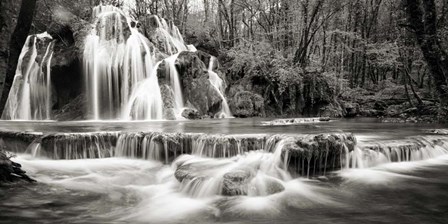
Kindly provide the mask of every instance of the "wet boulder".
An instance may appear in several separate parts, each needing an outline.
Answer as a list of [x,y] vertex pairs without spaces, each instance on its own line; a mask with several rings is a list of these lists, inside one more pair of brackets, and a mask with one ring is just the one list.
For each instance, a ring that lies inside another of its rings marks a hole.
[[318,115],[320,116],[333,117],[343,117],[344,113],[344,110],[342,106],[336,101],[333,102],[328,104],[323,104],[320,106]]
[[249,183],[251,179],[251,175],[250,172],[243,170],[237,170],[225,174],[223,177],[223,181],[222,194],[225,196],[230,196],[247,195],[248,193],[249,187]]
[[344,113],[344,117],[356,117],[360,112],[360,107],[358,103],[345,102],[344,104],[343,102]]
[[139,29],[142,34],[149,39],[150,42],[155,45],[156,48],[160,50],[163,54],[172,55],[170,54],[175,53],[168,43],[168,39],[164,34],[162,31],[163,28],[160,20],[158,16],[156,15],[147,15],[144,17],[139,21],[140,23]]
[[206,31],[201,31],[197,30],[193,32],[188,32],[188,30],[187,29],[186,36],[186,41],[196,47],[196,49],[209,53],[209,54],[218,55],[219,53],[220,44],[218,42],[215,38],[211,37],[209,33]]
[[260,183],[260,181],[253,183],[252,184],[249,195],[264,196],[279,193],[285,190],[285,188],[281,182],[281,181],[277,179],[272,177],[267,176],[263,178],[262,178]]
[[[206,66],[198,56],[196,52],[189,52],[185,51],[180,54],[175,62],[175,66],[180,78],[184,102],[189,107],[197,109],[197,110],[201,116],[206,115],[211,117],[220,111],[222,107],[222,99],[215,87],[209,82],[209,75]],[[164,84],[169,85],[169,66],[166,65],[166,60],[160,64],[157,74],[160,86]]]
[[266,181],[265,186],[266,184],[266,194],[269,195],[279,193],[285,190],[285,188],[282,183],[278,180],[273,178],[267,178]]
[[2,150],[0,150],[0,185],[4,183],[19,182],[19,181],[30,182],[35,182],[35,180],[31,179],[21,167],[21,165],[10,160],[11,156],[8,156],[6,152]]
[[[84,49],[85,38],[91,33],[92,27],[89,21],[91,19],[74,13],[71,8],[65,7],[56,4],[51,6],[51,10],[54,12],[50,23],[46,25],[45,29],[54,39],[54,50],[51,62],[51,78],[53,90],[54,102],[53,108],[57,110],[62,110],[68,104],[73,104],[72,101],[78,101],[77,97],[81,95],[82,89],[83,72],[82,67],[82,56]],[[67,116],[64,116],[64,120],[73,120],[78,119]]]
[[146,37],[150,37],[155,33],[157,28],[159,28],[160,24],[159,18],[155,15],[147,15],[139,21],[140,23],[139,29],[141,33],[143,33]]
[[182,113],[182,117],[192,120],[200,119],[202,118],[198,110],[190,108],[185,109]]
[[183,41],[175,38],[175,32],[173,28],[174,24],[171,21],[167,22],[160,18],[156,15],[147,15],[140,19],[138,26],[139,30],[144,36],[148,38],[152,45],[162,54],[167,55],[171,55],[179,52],[177,51],[181,49],[187,50],[185,45],[184,45]]
[[54,111],[54,119],[57,120],[61,121],[72,120],[86,120],[87,118],[87,104],[88,104],[86,96],[82,94],[66,104],[60,109]]
[[353,151],[356,145],[356,139],[353,134],[349,133],[325,133],[327,134],[309,135],[298,136],[287,139],[284,139],[282,150],[283,152],[283,157],[288,157],[289,164],[288,162],[289,169],[295,171],[303,176],[312,176],[324,174],[329,171],[340,169],[342,163],[341,158],[345,158],[345,155]]
[[220,111],[222,107],[222,99],[217,91],[210,83],[208,79],[206,72],[202,77],[195,79],[190,83],[183,81],[185,87],[184,89],[185,95],[184,95],[189,104],[198,109],[199,112],[203,115],[207,115],[211,117]]
[[175,120],[176,118],[174,110],[174,106],[175,104],[173,92],[170,87],[166,84],[161,84],[160,86],[160,90],[163,102],[163,115],[164,119],[171,120]]
[[195,177],[193,173],[192,172],[192,166],[186,165],[182,166],[179,166],[176,170],[174,174],[175,178],[181,183],[185,180],[190,180],[194,178]]
[[255,93],[254,93],[247,91],[241,91],[237,93],[236,93],[230,102],[230,107],[232,112],[235,117],[252,117],[263,116],[264,114],[264,102],[263,97]]
[[243,195],[252,196],[263,196],[275,194],[281,192],[285,189],[282,183],[277,179],[272,177],[266,176],[261,177],[263,178],[254,178],[253,171],[244,169],[238,169],[225,174],[223,177],[222,191],[222,195],[227,196],[239,196]]
[[194,156],[189,155],[185,155],[173,162],[177,167],[174,175],[177,180],[181,183],[185,181],[190,181],[194,179],[197,181],[203,180],[214,174],[215,169],[219,169],[224,164],[214,163],[210,163],[210,160],[199,160]]

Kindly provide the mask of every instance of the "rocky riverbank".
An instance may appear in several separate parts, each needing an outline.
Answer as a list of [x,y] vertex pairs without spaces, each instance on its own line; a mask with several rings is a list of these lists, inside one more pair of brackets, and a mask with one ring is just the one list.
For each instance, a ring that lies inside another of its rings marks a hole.
[[22,182],[35,182],[35,180],[31,179],[27,174],[26,176],[26,171],[22,170],[21,165],[10,160],[12,156],[10,155],[6,152],[2,150],[0,150],[0,185],[5,183]]

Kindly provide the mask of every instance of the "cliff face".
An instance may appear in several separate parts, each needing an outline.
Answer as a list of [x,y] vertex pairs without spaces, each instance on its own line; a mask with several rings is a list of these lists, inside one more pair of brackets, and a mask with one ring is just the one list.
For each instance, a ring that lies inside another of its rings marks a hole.
[[18,13],[19,1],[9,0],[2,0],[0,3],[0,93],[2,90],[8,63],[9,51],[10,36],[14,29],[15,28],[16,20]]

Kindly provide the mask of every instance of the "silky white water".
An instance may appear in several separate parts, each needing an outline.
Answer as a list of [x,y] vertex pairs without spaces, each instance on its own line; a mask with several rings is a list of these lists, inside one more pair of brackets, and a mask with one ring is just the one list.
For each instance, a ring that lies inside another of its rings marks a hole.
[[[163,120],[163,106],[157,74],[160,62],[156,60],[155,52],[151,50],[148,39],[141,34],[138,30],[130,25],[131,20],[118,8],[100,5],[93,10],[94,26],[91,33],[86,39],[84,54],[84,62],[87,96],[89,103],[89,112],[94,120],[114,119],[135,120]],[[173,90],[176,104],[176,109],[180,115],[183,103],[179,77],[174,64],[179,52],[188,50],[177,28],[173,24],[168,25],[165,20],[156,17],[159,24],[155,32],[161,35],[166,41],[164,45],[168,53],[173,55],[163,60],[170,71],[170,86]]]
[[[154,120],[173,119],[170,113],[164,111],[163,97],[161,93],[157,74],[159,69],[165,70],[167,74],[168,86],[174,98],[174,119],[184,119],[181,114],[185,108],[181,80],[176,67],[176,61],[180,53],[184,51],[196,52],[196,48],[191,45],[186,45],[179,30],[172,22],[168,22],[162,18],[155,16],[156,26],[147,37],[140,33],[134,21],[119,8],[101,4],[92,9],[92,30],[85,38],[82,61],[83,60],[84,89],[88,111],[83,111],[88,120]],[[47,33],[40,35],[33,35],[28,38],[20,56],[14,83],[2,118],[8,120],[50,120],[52,116],[53,104],[57,105],[57,97],[52,97],[51,66],[51,60],[53,56],[53,42],[47,45],[46,51],[42,51],[41,39],[51,38]],[[212,73],[210,80],[223,99],[223,116],[230,114],[225,98],[222,94],[220,78]],[[165,68],[159,68],[163,61]]]
[[178,57],[180,53],[177,53],[165,59],[164,59],[167,72],[168,70],[169,72],[169,82],[173,93],[174,99],[174,111],[175,115],[177,118],[181,117],[181,114],[184,108],[184,104],[181,86],[178,72],[175,65],[176,60]]
[[52,38],[47,32],[40,34],[28,36],[24,46],[19,57],[18,63],[13,83],[2,115],[2,119],[11,120],[51,120],[52,102],[51,71],[50,67],[53,54],[53,50],[54,42],[50,42]]
[[213,71],[213,69],[215,61],[215,57],[211,56],[210,59],[208,69],[209,76],[209,80],[212,85],[216,90],[220,96],[222,100],[222,106],[221,111],[217,116],[220,118],[231,118],[232,116],[229,106],[226,99],[224,95],[224,81],[220,78],[218,74]]
[[[90,218],[82,218],[87,222],[97,222],[108,220],[108,222],[157,223],[205,223],[223,220],[230,221],[234,219],[246,222],[257,218],[262,223],[268,223],[275,220],[296,221],[300,217],[306,220],[313,218],[303,215],[292,219],[292,214],[306,210],[308,215],[316,213],[316,218],[322,219],[322,216],[334,217],[331,213],[336,212],[340,215],[347,213],[346,209],[359,209],[366,218],[371,216],[370,212],[379,209],[381,198],[365,199],[371,189],[375,192],[402,192],[399,200],[389,195],[388,200],[395,202],[395,209],[399,208],[402,199],[416,191],[416,184],[424,184],[427,188],[437,184],[430,177],[416,176],[418,170],[432,172],[448,166],[446,157],[420,162],[398,163],[391,167],[378,167],[367,169],[354,169],[344,170],[323,181],[300,179],[281,181],[284,191],[270,195],[265,194],[266,185],[273,177],[260,170],[255,174],[248,196],[227,197],[216,194],[217,186],[212,178],[195,184],[181,183],[174,178],[175,166],[169,166],[153,160],[148,161],[122,158],[71,160],[51,160],[31,158],[27,155],[20,155],[15,161],[21,163],[28,172],[43,187],[35,195],[42,194],[43,189],[52,189],[57,197],[82,204]],[[197,171],[213,175],[224,172],[230,166],[257,163],[243,157],[234,161],[208,160],[211,170]],[[186,159],[189,164],[204,163],[200,158],[191,157]],[[366,199],[372,207],[367,209],[355,202],[357,199],[361,205]],[[77,209],[73,209],[71,215],[66,215],[66,219],[78,213]],[[346,222],[353,223],[349,217],[344,215]],[[339,180],[333,184],[332,177],[336,180],[342,179],[342,184]],[[75,216],[78,221],[82,216]],[[381,212],[383,219],[386,214]]]
[[[44,132],[13,135],[2,132],[0,144],[10,149],[25,150],[19,139],[29,139],[31,135],[42,136],[28,146],[26,154],[19,154],[13,160],[22,164],[28,175],[39,182],[29,187],[0,188],[2,219],[30,223],[36,220],[44,222],[125,223],[230,223],[234,222],[251,223],[295,223],[299,220],[312,223],[358,223],[362,221],[374,223],[380,219],[392,222],[419,220],[423,223],[443,223],[446,202],[447,168],[447,136],[427,134],[426,130],[409,124],[396,124],[367,132],[359,131],[356,148],[346,148],[333,144],[327,149],[320,139],[326,139],[323,130],[342,128],[346,131],[365,130],[365,124],[339,121],[322,124],[315,134],[304,126],[299,130],[310,134],[297,135],[298,128],[291,129],[289,134],[273,134],[276,130],[286,132],[285,127],[271,127],[267,129],[254,120],[231,120],[231,128],[225,125],[212,129],[205,129],[230,120],[208,120],[191,122],[164,122],[162,123],[183,133],[143,132],[160,124],[160,122],[97,123],[85,122],[67,124],[34,122],[13,122],[19,128]],[[348,134],[338,133],[330,138],[347,142],[351,141]],[[199,131],[219,132],[225,129],[231,130],[233,134],[209,134],[189,133]],[[404,132],[397,132],[390,127],[413,128]],[[10,129],[8,121],[3,121],[0,130]],[[296,165],[306,172],[295,172]],[[262,132],[271,132],[271,136],[255,133]],[[327,166],[326,172],[315,167]],[[339,152],[335,154],[326,154],[326,150]],[[110,131],[119,125],[120,131]],[[429,200],[432,205],[423,207]]]
[[[111,119],[128,116],[131,118],[142,119],[162,119],[161,114],[150,110],[153,108],[159,108],[162,101],[159,88],[146,89],[150,93],[143,93],[152,96],[141,106],[137,104],[135,110],[126,109],[134,106],[136,97],[130,98],[135,88],[145,82],[151,87],[158,87],[158,83],[154,68],[155,61],[154,56],[146,42],[146,38],[135,29],[130,26],[130,21],[121,10],[114,7],[100,5],[95,8],[93,14],[95,27],[90,35],[86,38],[84,54],[84,64],[86,79],[86,87],[91,117],[96,120],[103,119]],[[129,112],[126,116],[123,112]]]

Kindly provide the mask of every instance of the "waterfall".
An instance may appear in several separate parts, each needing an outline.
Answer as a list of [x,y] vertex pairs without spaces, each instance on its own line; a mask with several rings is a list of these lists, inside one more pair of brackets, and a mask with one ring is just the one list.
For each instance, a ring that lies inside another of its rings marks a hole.
[[[150,46],[150,41],[135,28],[131,27],[129,18],[119,9],[115,7],[99,5],[93,9],[94,27],[91,34],[86,39],[84,53],[84,63],[89,112],[94,120],[114,119],[133,120],[163,120],[163,103],[157,76],[157,71],[161,61],[157,61],[155,53]],[[169,69],[170,87],[174,93],[176,117],[180,117],[184,106],[179,75],[175,67],[175,62],[180,52],[195,49],[186,46],[178,29],[173,23],[168,23],[163,19],[156,16],[157,27],[152,34],[157,35],[163,39],[162,46],[170,56],[164,59],[167,71]]]
[[[95,27],[90,35],[86,39],[84,53],[84,64],[86,80],[86,87],[91,117],[96,120],[105,119],[113,119],[123,117],[127,117],[123,113],[129,105],[132,93],[139,92],[136,90],[141,85],[150,86],[143,95],[149,96],[150,100],[145,100],[144,105],[138,105],[136,110],[133,115],[128,114],[131,118],[140,119],[161,119],[161,112],[152,110],[148,111],[142,108],[160,108],[162,101],[156,75],[154,71],[155,60],[145,37],[129,24],[129,20],[122,11],[114,7],[101,5],[94,8],[93,12]],[[132,104],[139,102],[134,95]]]
[[222,99],[222,108],[220,113],[219,111],[218,117],[223,118],[231,118],[232,116],[231,112],[226,99],[224,95],[224,83],[222,79],[218,76],[218,74],[213,71],[213,66],[215,61],[215,57],[212,56],[210,59],[208,69],[209,76],[209,80],[212,85],[216,90]]
[[51,76],[50,69],[53,50],[54,42],[45,43],[46,40],[51,40],[52,38],[47,32],[40,34],[28,36],[20,54],[14,80],[2,115],[2,119],[13,120],[51,120],[52,103]]
[[401,162],[408,162],[425,160],[448,154],[448,137],[432,136],[420,136],[418,137],[412,137],[405,140],[397,141],[389,141],[360,145],[350,152],[350,167],[355,168],[366,168],[388,163]]
[[[163,117],[163,106],[162,99],[156,73],[160,63],[159,61],[154,67],[150,77],[136,84],[135,88],[133,90],[129,100],[124,109],[123,115],[123,119],[126,120],[130,119],[135,120],[161,120]],[[157,91],[150,91],[155,90]]]
[[[93,8],[92,15],[92,29],[85,39],[82,62],[84,79],[84,89],[87,101],[87,118],[94,120],[160,120],[164,119],[163,102],[157,72],[161,62],[165,62],[166,69],[169,73],[166,78],[169,82],[168,86],[174,97],[174,112],[177,119],[184,119],[181,115],[184,108],[184,104],[180,79],[175,63],[180,53],[184,51],[196,51],[194,46],[186,45],[179,30],[172,22],[168,22],[162,18],[154,16],[156,23],[150,33],[146,33],[151,40],[141,34],[136,26],[132,25],[131,19],[119,8],[102,4]],[[1,119],[14,120],[51,120],[52,101],[51,76],[51,60],[53,56],[53,42],[45,46],[47,51],[41,51],[45,39],[52,39],[48,34],[30,35],[27,39],[20,56],[15,78]],[[154,45],[163,48],[160,52]],[[229,108],[225,104],[223,108]]]
[[183,38],[178,29],[171,21],[168,26],[168,24],[166,20],[157,16],[156,17],[157,28],[155,31],[155,35],[159,36],[159,37],[163,38],[163,47],[167,53],[171,55],[185,51],[189,50],[187,46],[185,44]]
[[166,68],[169,72],[169,75],[170,85],[172,89],[174,98],[174,112],[176,116],[176,118],[180,118],[184,107],[184,105],[181,86],[178,72],[175,65],[176,60],[178,57],[180,53],[177,53],[165,59],[164,58]]

